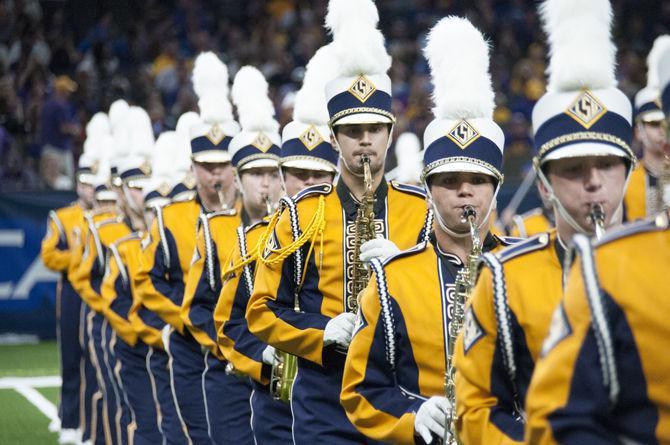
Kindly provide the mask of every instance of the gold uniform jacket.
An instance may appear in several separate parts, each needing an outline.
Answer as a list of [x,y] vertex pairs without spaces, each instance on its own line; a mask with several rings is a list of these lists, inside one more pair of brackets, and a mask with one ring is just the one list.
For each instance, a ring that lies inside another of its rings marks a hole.
[[143,252],[143,248],[149,244],[150,240],[147,232],[143,232],[141,240],[134,241],[128,245],[127,249],[133,251],[135,262],[132,263],[132,267],[127,267],[131,293],[132,295],[132,303],[127,315],[127,319],[138,338],[148,345],[160,349],[164,349],[161,336],[161,331],[166,323],[157,315],[146,308],[142,303],[134,278],[141,266]]
[[554,316],[550,333],[543,347],[543,356],[537,364],[527,399],[528,423],[526,438],[529,444],[670,444],[670,322],[670,283],[668,276],[670,261],[670,231],[667,214],[661,214],[654,220],[641,221],[608,233],[593,249],[586,239],[575,240],[579,255],[571,270],[564,297]]
[[180,308],[183,300],[184,290],[194,250],[198,217],[202,211],[201,206],[197,200],[191,200],[167,205],[159,209],[151,227],[149,244],[143,251],[138,272],[133,278],[137,292],[143,306],[156,314],[162,319],[183,334],[184,328],[180,315]]
[[544,339],[549,329],[552,315],[562,296],[562,259],[564,252],[557,239],[556,232],[552,231],[520,242],[494,255],[489,253],[482,256],[484,267],[481,271],[466,311],[465,329],[457,342],[455,354],[458,433],[465,444],[509,444],[522,442],[524,433],[523,406],[529,382]]
[[213,314],[221,289],[221,264],[226,264],[236,243],[236,230],[241,223],[241,214],[236,209],[200,215],[198,232],[196,238],[195,248],[186,283],[180,316],[183,323],[199,344],[207,348],[219,358],[223,358],[218,348],[216,330],[214,324]]
[[532,236],[550,231],[554,225],[552,221],[548,216],[544,208],[538,207],[520,215],[515,215],[513,219],[513,225],[510,234],[513,237],[527,238]]
[[72,205],[49,212],[47,227],[47,231],[41,245],[41,250],[40,255],[45,266],[54,271],[60,272],[66,276],[67,272],[73,265],[74,250],[81,244],[82,229],[84,218],[84,211],[79,203],[73,203]]
[[117,334],[130,346],[134,346],[139,336],[129,321],[129,313],[133,303],[133,294],[131,282],[131,278],[136,272],[139,267],[139,262],[141,251],[142,232],[134,232],[110,244],[110,252],[105,275],[103,281],[101,294],[104,301],[103,314]]
[[658,179],[650,173],[644,166],[643,162],[639,162],[631,174],[630,180],[624,197],[625,221],[633,221],[653,216],[663,209],[658,206],[660,199],[658,192]]
[[[347,355],[342,386],[341,401],[349,419],[360,432],[374,440],[398,444],[415,444],[414,427],[415,414],[421,404],[432,396],[445,394],[445,373],[447,369],[447,342],[445,335],[454,312],[455,279],[464,264],[457,256],[440,251],[432,235],[430,242],[424,242],[385,261],[373,260],[371,266],[374,274],[362,297],[360,317]],[[512,240],[488,235],[483,246],[484,251],[498,250],[500,246],[509,246]]]
[[[353,265],[354,222],[358,206],[342,181],[336,187],[326,184],[306,188],[293,198],[294,206],[281,213],[263,258],[258,265],[253,291],[246,314],[250,331],[261,339],[277,348],[322,366],[324,362],[323,332],[329,320],[346,311],[352,311],[347,306],[352,287]],[[412,247],[426,237],[432,221],[428,211],[422,189],[383,181],[376,191],[374,204],[376,232],[391,240],[401,249]],[[297,252],[308,263],[295,267],[296,252],[288,262],[278,250],[293,243],[296,234],[310,235],[308,228],[314,221],[320,228],[311,241],[304,244]],[[298,295],[300,311],[294,311],[296,282],[302,282]],[[303,279],[296,280],[296,272],[303,274]]]
[[235,370],[245,374],[264,385],[268,383],[269,368],[262,362],[262,354],[267,345],[261,341],[249,331],[245,315],[248,303],[253,289],[256,261],[257,245],[261,236],[267,229],[268,221],[263,221],[247,227],[240,225],[237,229],[235,239],[235,246],[228,262],[224,262],[223,286],[214,313],[214,319],[218,345],[222,356],[232,364]]
[[81,262],[73,273],[72,285],[87,305],[97,313],[102,313],[104,305],[101,295],[102,283],[106,269],[108,252],[111,244],[117,240],[130,234],[131,230],[129,226],[120,215],[116,214],[110,217],[109,213],[104,212],[96,214],[89,214],[85,216],[88,227]]

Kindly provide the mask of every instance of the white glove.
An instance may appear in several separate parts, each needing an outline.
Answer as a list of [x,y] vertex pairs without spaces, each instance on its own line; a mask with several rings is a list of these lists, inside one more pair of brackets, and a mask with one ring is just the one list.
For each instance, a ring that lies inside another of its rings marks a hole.
[[262,351],[262,361],[266,364],[272,366],[277,365],[280,361],[279,356],[276,352],[275,348],[269,345]]
[[360,247],[360,260],[364,262],[368,262],[374,258],[378,258],[384,260],[400,251],[400,249],[390,240],[383,238],[376,238],[363,243]]
[[171,325],[167,324],[166,324],[161,331],[161,338],[163,343],[163,347],[167,350],[169,341],[169,337],[172,329]]
[[419,408],[415,416],[414,429],[423,439],[429,445],[432,441],[432,433],[440,438],[444,437],[445,433],[446,416],[452,409],[449,401],[444,396],[433,396],[423,403]]
[[351,341],[352,335],[355,325],[356,315],[352,313],[342,313],[328,322],[325,328],[323,337],[324,345],[325,346],[335,343],[347,349]]

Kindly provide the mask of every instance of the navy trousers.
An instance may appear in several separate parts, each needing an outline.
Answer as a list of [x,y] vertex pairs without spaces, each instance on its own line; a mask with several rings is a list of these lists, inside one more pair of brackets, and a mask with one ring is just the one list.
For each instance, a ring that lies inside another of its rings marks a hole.
[[338,445],[370,444],[375,443],[357,431],[347,417],[343,408],[340,403],[340,395],[344,365],[346,356],[336,351],[331,347],[324,351],[324,367],[303,359],[298,359],[298,372],[293,386],[291,406],[294,419],[293,426],[294,444],[299,445],[307,445],[319,443]]
[[[96,377],[101,394],[102,412],[101,416],[97,416],[97,421],[102,423],[104,435],[104,443],[110,443],[117,440],[117,432],[115,427],[116,401],[114,389],[111,378],[111,374],[108,369],[105,360],[105,353],[103,341],[103,331],[106,331],[107,326],[107,322],[102,315],[90,310],[87,318],[89,338],[89,347],[92,360],[93,360],[96,372]],[[96,443],[100,439],[96,434]]]
[[173,329],[170,335],[167,347],[167,351],[170,357],[169,361],[172,390],[180,420],[187,435],[193,445],[212,444],[208,432],[202,380],[202,375],[205,369],[204,362],[204,355],[199,344],[188,332],[183,336]]
[[151,380],[153,396],[156,403],[159,409],[158,413],[159,417],[159,429],[163,437],[162,445],[178,445],[187,444],[188,440],[180,422],[172,393],[169,369],[169,356],[165,351],[150,347],[147,357],[147,369]]
[[251,423],[256,445],[267,444],[271,445],[292,443],[292,416],[291,409],[289,404],[278,400],[275,400],[269,392],[268,386],[261,385],[257,382],[252,382],[253,388],[251,399],[251,406],[252,412]]
[[140,340],[132,347],[120,339],[117,339],[114,349],[116,354],[118,373],[123,392],[127,398],[134,426],[132,443],[136,445],[156,445],[162,443],[162,437],[159,427],[158,410],[154,400],[150,375],[147,371],[147,357],[149,353],[149,347]]
[[80,332],[81,299],[63,273],[59,283],[56,298],[57,336],[60,354],[62,383],[60,394],[59,414],[62,429],[77,429],[80,424],[80,387],[82,383],[81,366],[81,361],[83,357],[82,347],[79,336]]
[[209,436],[215,444],[220,445],[233,443],[237,445],[254,445],[254,439],[251,427],[251,410],[250,406],[251,386],[249,378],[241,378],[225,372],[227,362],[219,360],[216,356],[207,351],[204,358],[205,370],[202,376],[205,390],[205,398]]
[[103,419],[103,400],[102,391],[98,384],[98,373],[97,362],[91,340],[89,325],[89,319],[93,318],[94,314],[86,304],[82,304],[80,310],[80,332],[79,338],[83,353],[80,368],[82,374],[80,406],[80,426],[82,433],[82,442],[90,441],[95,444],[105,444],[105,431]]

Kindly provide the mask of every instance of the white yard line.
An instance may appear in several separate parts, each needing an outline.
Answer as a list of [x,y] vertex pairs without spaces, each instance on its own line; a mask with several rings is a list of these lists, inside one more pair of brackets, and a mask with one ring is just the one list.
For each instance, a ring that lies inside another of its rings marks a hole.
[[52,421],[57,420],[58,418],[58,411],[55,405],[53,404],[40,393],[32,387],[24,385],[17,385],[14,389],[22,395]]
[[0,389],[12,389],[18,386],[28,386],[36,388],[51,387],[56,387],[61,385],[61,380],[60,376],[45,376],[43,377],[8,377],[0,378]]
[[14,377],[10,377],[0,378],[0,389],[13,389],[22,395],[52,421],[58,420],[58,411],[55,405],[33,388],[56,387],[61,386],[61,378],[58,376],[47,376],[45,377],[28,377],[24,378]]

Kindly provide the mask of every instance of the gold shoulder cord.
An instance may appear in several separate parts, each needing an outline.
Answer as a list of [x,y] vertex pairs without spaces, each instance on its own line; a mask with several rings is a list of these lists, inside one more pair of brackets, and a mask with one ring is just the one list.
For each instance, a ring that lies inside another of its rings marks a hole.
[[[264,264],[268,266],[272,266],[282,261],[302,247],[305,243],[310,242],[310,248],[306,256],[302,278],[304,280],[309,258],[314,248],[314,243],[318,237],[320,241],[319,270],[322,270],[323,258],[323,237],[326,224],[325,215],[325,198],[320,196],[316,211],[303,233],[294,241],[286,246],[278,249],[273,249],[268,246],[268,242],[279,220],[280,212],[276,212],[270,221],[266,230],[259,240],[256,250],[256,257]],[[269,249],[269,255],[263,255],[265,248]]]

